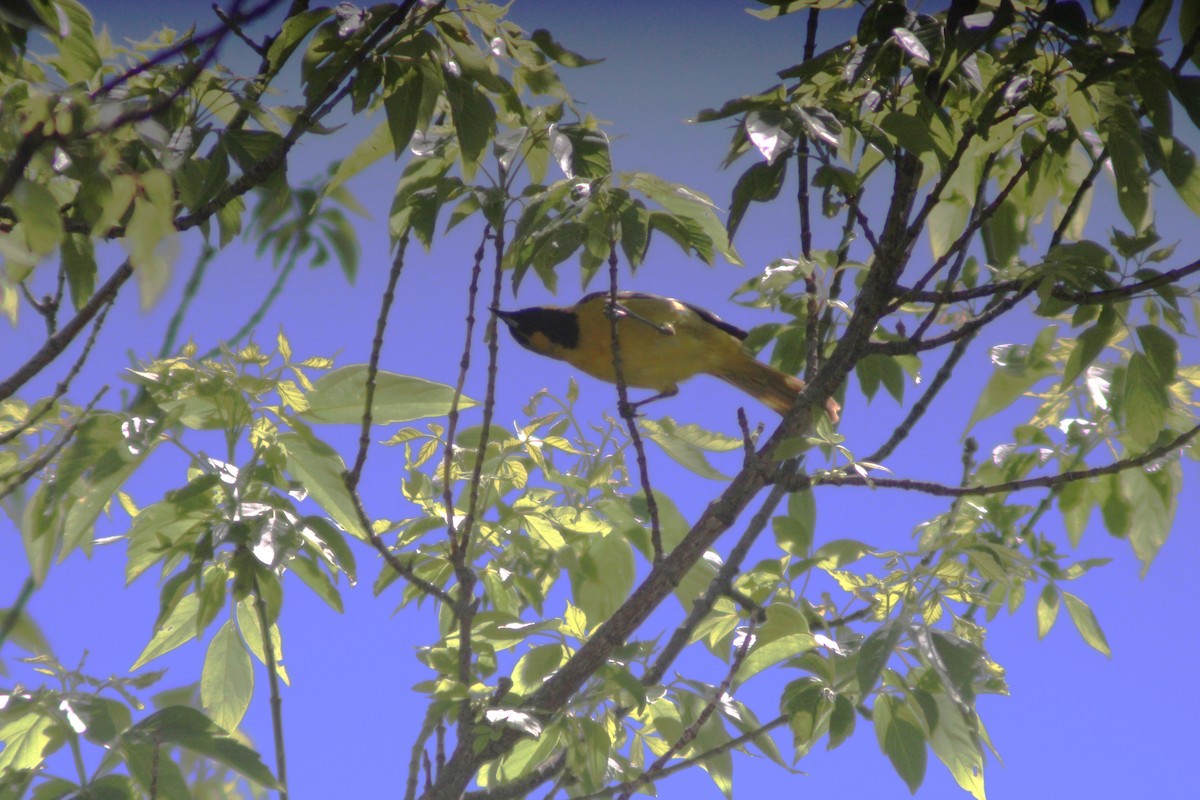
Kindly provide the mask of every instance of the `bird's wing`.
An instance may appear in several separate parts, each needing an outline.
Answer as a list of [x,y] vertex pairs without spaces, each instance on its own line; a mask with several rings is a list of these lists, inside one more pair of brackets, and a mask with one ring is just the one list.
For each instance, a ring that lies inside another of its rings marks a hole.
[[[618,300],[642,299],[669,302],[677,302],[694,312],[704,321],[741,341],[748,337],[748,332],[722,319],[707,309],[676,299],[650,293],[627,291],[622,291],[617,294]],[[606,290],[586,294],[575,306],[578,307],[600,298],[606,299],[610,294]]]

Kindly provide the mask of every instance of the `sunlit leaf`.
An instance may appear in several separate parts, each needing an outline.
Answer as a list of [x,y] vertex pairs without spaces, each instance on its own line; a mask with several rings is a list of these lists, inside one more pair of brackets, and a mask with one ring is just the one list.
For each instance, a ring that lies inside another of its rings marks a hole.
[[[375,377],[376,385],[372,410],[372,421],[376,424],[389,424],[446,415],[450,410],[454,392],[452,387],[418,378],[378,370]],[[312,423],[361,423],[365,407],[365,388],[369,367],[360,364],[341,367],[323,375],[314,382],[314,390],[307,395],[308,408],[299,415]],[[462,410],[478,405],[476,401],[460,395],[458,408]]]
[[217,725],[230,732],[237,729],[248,707],[253,693],[254,677],[250,657],[231,623],[227,621],[218,630],[210,642],[201,675],[200,685],[201,699],[204,709]]
[[1107,657],[1111,657],[1111,650],[1094,614],[1089,606],[1078,597],[1068,592],[1062,592],[1062,596],[1065,602],[1070,618],[1086,642],[1092,647]]

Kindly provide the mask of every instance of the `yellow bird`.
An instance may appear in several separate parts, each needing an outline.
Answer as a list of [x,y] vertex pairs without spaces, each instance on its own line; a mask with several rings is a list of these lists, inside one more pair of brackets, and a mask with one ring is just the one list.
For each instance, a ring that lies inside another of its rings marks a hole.
[[[618,338],[623,376],[627,386],[657,390],[658,394],[634,405],[677,394],[679,383],[700,373],[711,374],[741,389],[780,414],[787,414],[805,385],[803,381],[759,361],[741,344],[748,334],[706,310],[671,298],[646,293],[620,292],[617,301]],[[520,344],[533,352],[566,362],[592,376],[611,383],[616,382],[607,291],[588,294],[570,307],[537,306],[514,311],[493,310]],[[824,408],[833,423],[839,420],[840,406],[830,397]]]

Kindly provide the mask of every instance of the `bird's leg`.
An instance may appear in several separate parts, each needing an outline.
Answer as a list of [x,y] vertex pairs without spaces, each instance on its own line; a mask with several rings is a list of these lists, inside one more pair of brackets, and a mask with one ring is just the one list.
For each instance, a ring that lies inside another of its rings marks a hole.
[[664,335],[675,335],[675,327],[669,323],[659,324],[636,313],[619,303],[609,303],[606,308],[606,313],[611,317],[618,317],[627,316],[634,320],[644,323],[653,329]]
[[636,402],[629,403],[622,408],[618,409],[622,417],[639,416],[640,414],[639,409],[643,406],[654,401],[675,396],[678,392],[678,388],[673,388]]

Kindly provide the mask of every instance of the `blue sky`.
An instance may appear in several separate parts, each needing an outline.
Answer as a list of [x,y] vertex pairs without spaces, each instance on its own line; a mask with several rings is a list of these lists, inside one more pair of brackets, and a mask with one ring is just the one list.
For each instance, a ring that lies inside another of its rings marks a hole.
[[[987,783],[992,798],[1076,796],[1100,798],[1165,794],[1179,789],[1193,753],[1200,702],[1183,675],[1195,658],[1198,627],[1190,609],[1200,556],[1193,520],[1200,516],[1194,465],[1188,471],[1175,529],[1144,581],[1128,547],[1093,522],[1075,556],[1116,559],[1070,587],[1093,606],[1114,652],[1109,661],[1085,645],[1064,615],[1047,639],[1038,643],[1032,605],[992,622],[987,643],[992,656],[1007,669],[1012,697],[981,700],[981,714],[1005,765],[988,762]],[[724,123],[686,124],[698,110],[772,85],[775,71],[800,60],[803,18],[764,23],[744,13],[742,2],[577,2],[517,0],[511,17],[527,29],[548,27],[565,46],[606,62],[563,77],[593,115],[608,122],[618,169],[651,171],[698,188],[723,204],[746,161],[727,171],[717,169],[730,135]],[[397,789],[422,704],[408,688],[428,674],[413,658],[413,647],[428,641],[428,623],[410,612],[393,615],[396,595],[371,598],[372,560],[360,549],[361,586],[345,591],[346,613],[340,617],[302,591],[289,592],[282,621],[291,686],[283,695],[293,797],[386,796]],[[358,225],[364,253],[359,280],[350,288],[334,267],[298,271],[256,337],[268,346],[282,325],[299,355],[338,355],[340,364],[364,361],[387,266],[386,208],[402,165],[383,160],[351,187],[376,215]],[[101,548],[90,562],[76,554],[54,570],[29,607],[65,663],[74,663],[87,648],[89,672],[125,672],[150,635],[158,589],[147,576],[125,590],[122,577],[123,551]],[[386,369],[452,383],[458,360],[467,272],[476,231],[467,229],[425,252],[411,248],[383,360]],[[659,240],[637,276],[623,276],[624,288],[670,294],[707,307],[745,328],[771,320],[728,300],[734,289],[773,259],[799,251],[793,207],[781,203],[751,210],[736,240],[747,268],[703,266]],[[834,752],[817,749],[798,765],[806,775],[789,775],[761,758],[735,761],[736,796],[789,793],[808,796],[889,797],[907,794],[862,719],[856,737]],[[959,471],[958,447],[981,383],[988,373],[987,348],[1008,341],[1028,342],[1034,330],[1026,319],[984,331],[934,412],[938,424],[887,462],[898,476],[953,481]],[[841,488],[820,494],[818,539],[857,538],[901,548],[910,544],[914,525],[945,508],[932,500]],[[235,246],[218,258],[184,328],[204,348],[231,334],[256,304],[275,274],[252,250]],[[127,351],[143,357],[156,349],[194,253],[194,243],[184,251],[166,300],[143,313],[132,294],[121,299],[100,339],[105,358],[93,359],[74,392],[81,399],[127,363]],[[522,351],[504,341],[497,424],[508,427],[529,395],[544,386],[561,395],[572,371]],[[194,18],[211,25],[207,4],[97,2],[89,5],[116,36],[145,37],[161,22],[182,29]],[[651,412],[729,432],[741,397],[715,380],[701,378]],[[881,394],[869,405],[852,383],[841,430],[859,454],[874,449],[906,412]],[[653,477],[691,519],[719,489],[655,459]],[[15,534],[0,526],[0,606],[7,603],[26,573]],[[718,798],[721,793],[696,770],[661,784],[659,797]],[[555,299],[529,279],[512,305],[573,301],[579,292],[568,263]],[[397,477],[369,466],[367,491],[376,493],[376,513],[396,518]],[[271,747],[262,670],[246,728],[265,754]],[[163,660],[169,686],[190,677],[205,652],[194,642]],[[0,368],[40,332],[28,314],[15,332],[0,329]],[[964,797],[946,771],[931,757],[921,799]],[[597,416],[613,404],[612,388],[583,377],[581,408]],[[292,167],[295,176],[330,157],[347,137],[334,137],[302,152]],[[1168,202],[1158,219],[1166,240],[1194,229],[1194,221]],[[757,678],[745,687],[761,718],[774,714],[771,678]],[[973,430],[985,452],[1003,442],[1015,416]],[[1112,219],[1098,202],[1089,235],[1103,241]],[[157,499],[163,488],[150,484],[133,489],[143,506]],[[46,393],[70,362],[66,360],[37,387]],[[748,406],[751,419],[773,423],[771,412]],[[228,55],[251,71],[253,61],[231,46]],[[482,396],[482,371],[473,376],[467,392]],[[1193,338],[1181,344],[1193,362],[1200,353]]]

